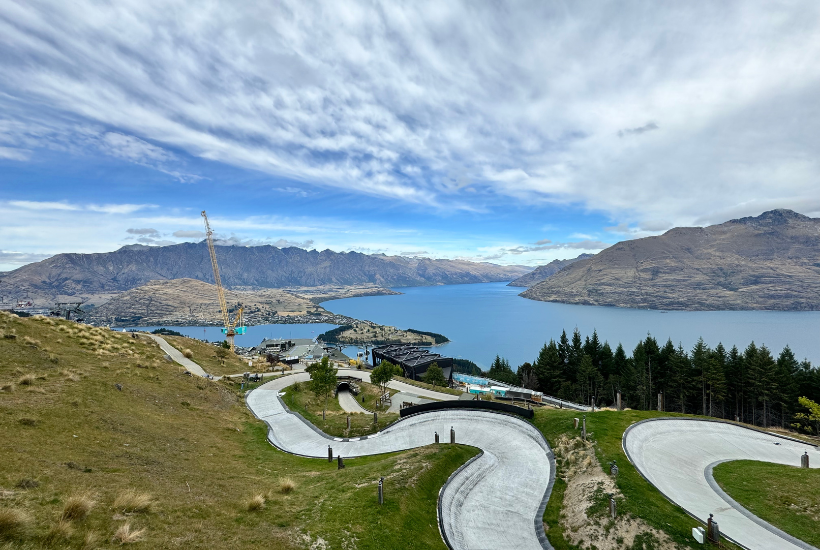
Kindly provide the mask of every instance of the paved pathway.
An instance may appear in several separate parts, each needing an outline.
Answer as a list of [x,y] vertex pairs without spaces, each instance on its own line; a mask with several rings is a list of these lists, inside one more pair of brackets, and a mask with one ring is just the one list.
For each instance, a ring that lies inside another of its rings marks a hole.
[[733,424],[693,419],[663,418],[636,423],[624,433],[623,446],[630,460],[644,477],[673,502],[704,523],[712,513],[723,534],[749,550],[804,550],[812,547],[783,533],[746,510],[720,490],[711,475],[712,467],[721,462],[732,460],[753,460],[799,466],[801,454],[808,451],[811,467],[820,468],[820,451],[813,445],[761,432]]
[[[146,335],[155,340],[160,346],[163,351],[171,357],[174,361],[183,366],[191,373],[201,377],[208,377],[209,375],[198,364],[187,358],[178,350],[161,337],[157,335],[146,333]],[[214,379],[218,379],[220,377],[214,377]]]
[[411,393],[402,391],[393,395],[391,401],[391,405],[388,410],[388,412],[399,413],[403,402],[411,402],[416,405],[425,403],[434,402],[431,399],[423,398]]
[[[484,411],[457,409],[427,412],[402,419],[375,435],[347,440],[326,436],[287,409],[278,394],[292,383],[309,379],[307,373],[298,373],[263,385],[247,395],[246,402],[251,411],[269,426],[268,438],[277,448],[299,455],[327,460],[328,446],[332,446],[334,456],[355,457],[410,449],[434,443],[434,431],[439,433],[442,441],[449,441],[450,427],[455,428],[456,442],[479,447],[484,452],[456,473],[440,493],[440,525],[450,546],[455,549],[552,549],[543,532],[542,515],[554,481],[554,461],[552,452],[541,433],[529,423],[517,417]],[[440,399],[457,398],[446,394],[435,394]],[[387,493],[386,499],[401,497]]]
[[371,411],[364,409],[353,394],[348,389],[343,389],[338,392],[338,398],[339,404],[344,411],[351,413],[370,413]]

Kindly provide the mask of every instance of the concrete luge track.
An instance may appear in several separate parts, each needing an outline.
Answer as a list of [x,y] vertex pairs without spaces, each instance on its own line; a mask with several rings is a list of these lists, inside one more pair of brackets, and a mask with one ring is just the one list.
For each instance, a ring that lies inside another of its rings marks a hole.
[[452,476],[440,495],[440,527],[449,546],[455,549],[513,548],[520,549],[552,549],[543,532],[542,518],[544,507],[551,491],[555,473],[553,454],[541,433],[526,421],[509,415],[473,410],[445,410],[413,415],[395,423],[377,434],[353,439],[331,438],[288,410],[278,393],[293,383],[309,380],[307,373],[298,373],[269,382],[249,393],[246,398],[247,405],[253,413],[267,424],[269,441],[281,450],[303,456],[327,459],[328,446],[332,446],[333,454],[349,458],[411,449],[433,443],[436,431],[443,442],[449,441],[450,428],[455,428],[456,442],[481,448],[483,453]]
[[670,500],[704,523],[712,513],[725,537],[750,550],[805,550],[813,547],[786,534],[752,514],[726,495],[717,485],[712,476],[712,468],[720,462],[736,460],[752,460],[799,466],[801,454],[809,452],[811,466],[817,468],[820,464],[820,453],[815,445],[725,422],[682,418],[659,418],[639,422],[633,425],[623,434],[623,446],[628,458],[643,476]]

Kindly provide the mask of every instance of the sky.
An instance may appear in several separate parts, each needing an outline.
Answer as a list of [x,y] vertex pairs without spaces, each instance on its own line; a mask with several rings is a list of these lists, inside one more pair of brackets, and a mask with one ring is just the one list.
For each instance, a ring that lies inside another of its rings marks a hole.
[[0,272],[64,252],[107,252],[132,243],[156,246],[203,239],[203,209],[222,244],[257,244],[474,260],[534,266],[599,250],[621,240],[656,235],[674,226],[709,225],[779,207],[820,216],[820,3],[813,1],[636,2],[534,1],[530,2],[293,0],[249,2],[164,0],[72,1],[0,1]]

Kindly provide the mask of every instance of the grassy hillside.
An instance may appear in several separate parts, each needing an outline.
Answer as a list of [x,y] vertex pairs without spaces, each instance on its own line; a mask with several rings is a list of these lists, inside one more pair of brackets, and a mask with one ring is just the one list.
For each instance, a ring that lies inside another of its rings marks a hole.
[[[322,538],[331,548],[443,547],[436,524],[435,504],[438,490],[450,474],[478,451],[468,447],[447,445],[348,461],[344,471],[325,461],[295,457],[272,448],[265,440],[265,427],[246,410],[235,384],[210,382],[182,375],[178,366],[162,360],[163,352],[147,338],[45,318],[22,319],[0,312],[0,486],[0,548],[114,548],[116,535],[143,548],[305,548]],[[387,502],[382,508],[376,504],[376,482],[385,475]]]
[[734,499],[756,515],[786,532],[816,547],[820,547],[820,470],[814,469],[807,470],[796,467],[755,461],[733,461],[720,464],[713,469],[713,475],[720,486]]

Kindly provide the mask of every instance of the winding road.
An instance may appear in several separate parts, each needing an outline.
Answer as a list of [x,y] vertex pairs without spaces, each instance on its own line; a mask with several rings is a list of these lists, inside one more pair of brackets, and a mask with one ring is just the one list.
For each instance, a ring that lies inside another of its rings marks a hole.
[[704,523],[712,513],[723,535],[749,550],[798,550],[817,549],[783,532],[754,515],[726,495],[712,478],[712,468],[719,463],[732,460],[752,460],[799,466],[801,455],[808,451],[811,467],[820,467],[820,453],[815,445],[725,422],[682,418],[658,418],[635,423],[623,435],[623,447],[629,459],[642,475],[670,500]]
[[[541,433],[529,423],[517,417],[485,411],[453,409],[412,415],[393,424],[381,432],[367,437],[347,439],[329,437],[286,408],[278,394],[289,385],[310,379],[307,373],[297,373],[267,383],[249,393],[245,399],[249,409],[269,426],[268,438],[272,444],[284,451],[303,456],[327,459],[329,445],[335,456],[356,457],[411,449],[433,443],[436,431],[443,441],[448,441],[451,427],[455,430],[456,442],[474,446],[482,450],[482,454],[454,474],[442,490],[440,497],[440,526],[450,547],[456,549],[489,549],[508,548],[540,550],[552,548],[545,536],[541,518],[554,481],[554,458],[551,450]],[[410,386],[416,394],[429,391]],[[456,398],[445,394],[434,394],[438,398]],[[369,373],[351,372],[364,375]]]

